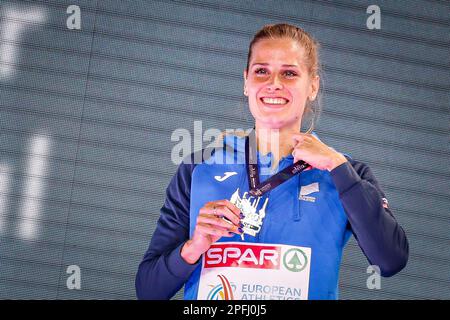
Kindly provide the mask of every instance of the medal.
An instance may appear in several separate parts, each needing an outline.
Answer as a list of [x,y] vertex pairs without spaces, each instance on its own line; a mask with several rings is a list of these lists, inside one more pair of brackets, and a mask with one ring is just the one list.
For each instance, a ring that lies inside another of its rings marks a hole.
[[243,231],[244,231],[241,235],[241,239],[244,240],[244,234],[248,234],[254,236],[261,230],[262,222],[266,214],[265,210],[267,206],[269,198],[265,198],[261,209],[257,211],[261,198],[262,197],[255,197],[250,195],[249,192],[245,192],[241,198],[239,195],[239,187],[231,197],[230,202],[236,205],[236,207],[240,209],[244,217],[241,221],[243,225]]

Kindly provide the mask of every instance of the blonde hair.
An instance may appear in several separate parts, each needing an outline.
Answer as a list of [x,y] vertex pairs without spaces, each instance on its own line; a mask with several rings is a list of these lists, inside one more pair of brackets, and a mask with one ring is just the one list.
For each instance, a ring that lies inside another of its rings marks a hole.
[[[254,45],[258,42],[264,39],[290,39],[296,41],[304,49],[305,55],[305,63],[308,69],[309,75],[313,78],[320,75],[322,71],[319,61],[319,43],[308,33],[302,29],[293,25],[283,23],[281,24],[270,24],[266,25],[256,33],[249,45],[246,70],[248,75],[249,65],[251,58]],[[319,118],[321,111],[321,96],[322,86],[321,84],[317,98],[313,101],[307,100],[304,112],[302,118],[302,124],[305,118],[310,118],[311,123],[307,132],[308,133],[313,131]]]

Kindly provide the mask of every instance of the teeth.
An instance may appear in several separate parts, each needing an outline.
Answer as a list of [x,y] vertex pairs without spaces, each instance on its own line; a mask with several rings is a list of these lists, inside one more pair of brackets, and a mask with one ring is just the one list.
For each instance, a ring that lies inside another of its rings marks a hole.
[[262,100],[264,103],[271,104],[275,104],[282,105],[287,103],[287,100],[283,98],[262,98]]

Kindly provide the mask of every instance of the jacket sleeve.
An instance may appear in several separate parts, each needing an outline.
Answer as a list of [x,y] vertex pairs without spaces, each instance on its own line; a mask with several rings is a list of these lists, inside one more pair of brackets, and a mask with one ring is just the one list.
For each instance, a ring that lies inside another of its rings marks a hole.
[[409,247],[405,232],[395,219],[389,207],[385,196],[369,167],[361,162],[355,161],[347,157],[348,161],[342,164],[331,171],[331,175],[339,194],[343,206],[347,215],[351,229],[358,243],[371,265],[375,265],[379,267],[382,276],[389,277],[399,272],[405,267],[408,260],[409,252]]
[[166,191],[166,198],[163,206],[160,212],[160,216],[149,246],[138,268],[135,281],[136,293],[138,299],[150,299],[154,300],[169,299],[178,292],[187,280],[198,264],[189,264],[180,256],[181,249],[184,244],[189,238],[189,223],[190,195],[191,177],[194,165],[182,163],[171,181]]

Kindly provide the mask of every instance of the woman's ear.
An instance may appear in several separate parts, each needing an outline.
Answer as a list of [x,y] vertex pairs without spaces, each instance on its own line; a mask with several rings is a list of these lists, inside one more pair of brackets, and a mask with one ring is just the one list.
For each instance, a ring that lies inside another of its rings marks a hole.
[[316,75],[311,81],[310,92],[309,97],[308,97],[310,101],[314,101],[316,98],[319,91],[320,85],[320,79],[319,75]]
[[247,89],[247,72],[245,69],[243,73],[244,81],[244,91],[243,91],[245,96],[249,95],[248,94]]

